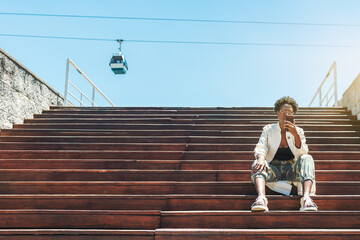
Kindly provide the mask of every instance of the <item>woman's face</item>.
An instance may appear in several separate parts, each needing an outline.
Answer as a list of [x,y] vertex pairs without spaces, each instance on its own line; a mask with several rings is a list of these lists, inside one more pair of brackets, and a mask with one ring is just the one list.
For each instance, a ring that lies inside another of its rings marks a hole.
[[292,106],[288,104],[284,104],[284,106],[283,104],[278,112],[277,110],[277,114],[279,121],[280,125],[283,126],[285,121],[285,116],[288,115],[294,115],[294,112]]

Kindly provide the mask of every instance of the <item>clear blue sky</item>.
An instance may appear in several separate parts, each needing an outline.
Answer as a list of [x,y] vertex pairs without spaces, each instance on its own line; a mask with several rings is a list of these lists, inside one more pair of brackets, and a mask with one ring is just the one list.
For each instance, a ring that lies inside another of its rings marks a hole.
[[[119,46],[116,42],[83,41],[5,37],[0,36],[0,47],[9,53],[60,93],[64,92],[65,67],[67,58],[71,58],[117,106],[168,106],[211,107],[222,106],[226,107],[239,106],[272,106],[275,100],[282,96],[289,95],[295,98],[301,106],[307,106],[333,61],[338,61],[338,90],[339,99],[360,71],[360,48],[289,47],[279,46],[241,46],[133,43],[124,43],[122,49],[126,56],[129,66],[129,72],[123,76],[114,75],[108,65],[109,59]],[[337,45],[360,45],[360,27],[346,27],[209,23],[98,19],[15,16],[0,15],[0,34],[19,34],[118,39],[230,42]],[[180,0],[51,0],[0,0],[0,12],[63,14],[139,17],[208,19],[280,22],[298,22],[344,24],[360,24],[360,1],[352,0],[315,0],[298,1],[276,0]],[[74,81],[78,81],[78,74],[71,72]]]

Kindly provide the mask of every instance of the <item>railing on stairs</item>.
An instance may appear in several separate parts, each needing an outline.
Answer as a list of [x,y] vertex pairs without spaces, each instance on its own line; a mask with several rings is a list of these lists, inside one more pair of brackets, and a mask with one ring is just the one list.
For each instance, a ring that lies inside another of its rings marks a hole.
[[[111,106],[115,107],[115,106],[104,94],[99,88],[95,86],[95,85],[83,72],[72,60],[68,58],[67,60],[66,71],[65,87],[64,102],[64,106],[66,106],[69,104],[73,105],[68,101],[68,95],[69,95],[75,99],[80,105],[81,106],[86,106],[84,102],[83,98],[87,99],[91,104],[91,106],[97,106],[95,103],[95,96],[96,90]],[[92,87],[92,95],[91,99],[78,88],[80,87],[75,86],[75,84],[69,80],[69,70],[70,64],[83,76]],[[80,98],[76,97],[73,93],[69,91],[69,85],[71,85],[74,89],[80,93]]]
[[[322,107],[323,105],[323,103],[326,99],[326,103],[324,106],[328,107],[331,100],[332,99],[334,98],[334,103],[332,106],[332,107],[337,106],[338,102],[337,97],[337,71],[336,62],[334,61],[328,72],[325,77],[314,96],[309,105],[309,107],[311,106],[318,94],[319,98],[319,106]],[[334,72],[334,80],[333,82],[324,96],[322,96],[322,89],[325,83],[329,76],[332,71]],[[329,94],[332,89],[333,89],[333,92],[331,96],[329,98]]]
[[358,120],[360,120],[360,74],[358,74],[358,75],[355,79],[351,84],[347,90],[343,93],[342,97],[343,98],[338,101],[340,106],[347,107],[347,109],[351,111],[352,115],[356,115]]

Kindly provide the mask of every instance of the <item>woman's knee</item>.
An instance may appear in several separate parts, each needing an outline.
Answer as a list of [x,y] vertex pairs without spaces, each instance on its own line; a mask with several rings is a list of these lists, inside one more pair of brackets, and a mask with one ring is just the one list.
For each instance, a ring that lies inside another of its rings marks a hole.
[[256,178],[260,178],[264,179],[265,183],[267,179],[267,175],[266,172],[262,171],[264,172],[260,173],[258,172],[251,175],[251,181],[254,185],[255,184]]
[[258,170],[258,171],[254,173],[254,168],[257,162],[257,160],[255,160],[252,165],[251,170],[251,181],[254,185],[255,183],[255,179],[259,177],[264,179],[266,181],[268,177],[268,174],[266,170],[266,166],[260,173],[260,170]]
[[313,183],[315,179],[315,168],[314,161],[311,155],[307,154],[300,156],[301,162],[300,179],[302,183],[306,180],[311,180]]
[[301,156],[300,157],[300,162],[306,164],[314,164],[314,161],[311,155],[309,154],[305,154]]

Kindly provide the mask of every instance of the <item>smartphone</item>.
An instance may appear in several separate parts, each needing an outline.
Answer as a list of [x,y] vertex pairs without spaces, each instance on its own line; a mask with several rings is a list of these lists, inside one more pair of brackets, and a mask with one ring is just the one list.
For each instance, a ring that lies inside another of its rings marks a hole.
[[290,115],[286,115],[285,118],[285,120],[293,123],[294,125],[294,116]]

